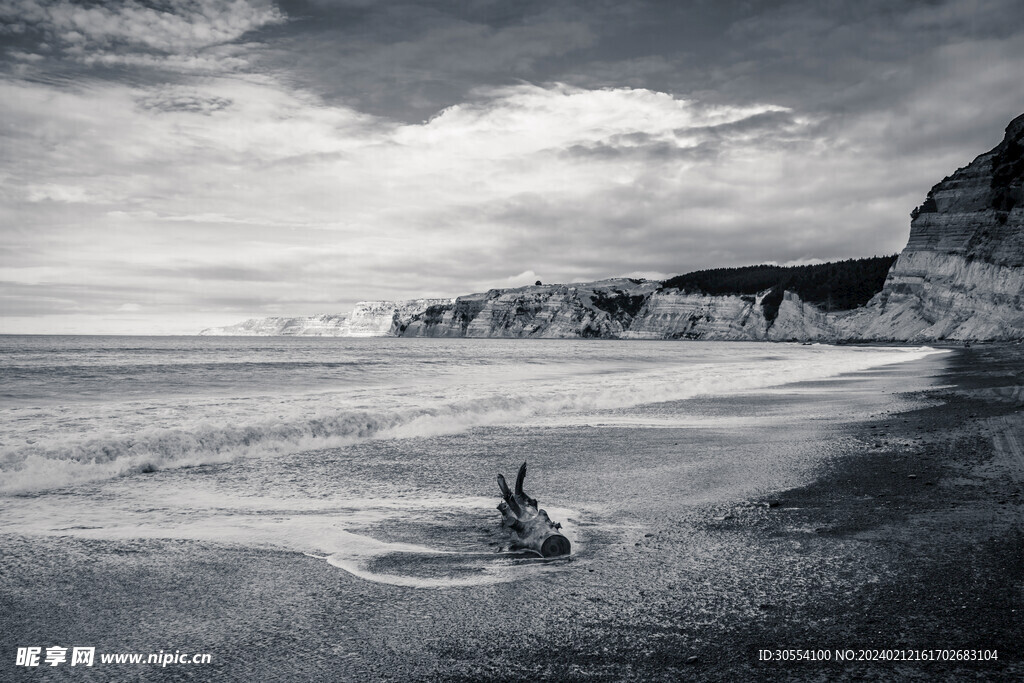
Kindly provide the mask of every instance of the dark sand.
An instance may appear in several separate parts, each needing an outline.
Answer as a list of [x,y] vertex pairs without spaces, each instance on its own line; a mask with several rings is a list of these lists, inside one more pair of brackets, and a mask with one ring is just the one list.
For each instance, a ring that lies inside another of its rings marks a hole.
[[[659,466],[688,434],[669,429],[591,430],[604,444],[566,443],[580,459],[600,450],[630,449],[637,491],[651,490],[649,507],[641,494],[619,524],[586,530],[588,547],[564,570],[515,583],[442,590],[420,590],[368,583],[301,553],[248,549],[190,541],[102,541],[77,538],[0,537],[0,678],[14,680],[411,680],[1021,680],[1024,676],[1024,506],[1024,412],[1024,346],[977,346],[927,366],[942,369],[944,387],[923,392],[929,406],[851,424],[837,416],[820,448],[832,452],[809,485],[726,502],[683,501],[674,514],[663,514],[670,485]],[[152,652],[161,647],[214,654],[208,666],[18,669],[13,666],[16,647],[29,645],[84,644],[109,652]],[[997,661],[759,662],[759,649],[997,650]],[[880,371],[878,383],[898,392],[907,377]],[[515,462],[516,452],[494,454],[494,462]],[[577,488],[600,483],[566,481]]]

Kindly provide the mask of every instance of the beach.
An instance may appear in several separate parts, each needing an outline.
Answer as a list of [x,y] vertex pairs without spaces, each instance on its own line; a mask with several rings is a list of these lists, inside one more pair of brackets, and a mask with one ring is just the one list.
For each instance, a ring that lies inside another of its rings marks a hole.
[[[81,644],[105,653],[210,652],[209,664],[108,664],[46,671],[68,680],[252,680],[707,680],[1020,679],[1024,599],[1022,354],[1019,345],[979,345],[833,377],[659,402],[526,424],[492,424],[414,439],[377,439],[244,465],[246,494],[262,500],[286,485],[305,492],[227,520],[215,512],[238,504],[219,478],[238,463],[201,464],[194,471],[154,472],[168,481],[143,499],[130,497],[144,473],[95,486],[123,505],[124,527],[89,520],[96,503],[76,514],[73,494],[26,494],[2,500],[8,522],[27,510],[45,510],[46,519],[25,529],[2,525],[1,592],[3,678],[26,681],[44,672],[12,665],[17,647]],[[409,507],[351,517],[343,532],[390,546],[347,554],[299,550],[301,534],[332,533],[308,523],[348,512],[302,505],[331,495],[316,485],[344,470],[369,483],[382,467]],[[550,561],[503,556],[494,475],[512,475],[522,460],[530,461],[526,487],[574,539],[573,556]],[[180,497],[185,486],[205,486],[199,475],[213,477],[204,518],[176,521],[177,509],[154,492]],[[421,492],[455,490],[466,498],[430,505]],[[456,556],[406,552],[404,544],[443,549],[447,537]],[[848,650],[854,661],[835,661]]]
[[1024,115],[1021,111],[1024,0],[818,3],[798,0],[667,2],[338,0],[0,0],[0,681],[475,682],[1024,681]]

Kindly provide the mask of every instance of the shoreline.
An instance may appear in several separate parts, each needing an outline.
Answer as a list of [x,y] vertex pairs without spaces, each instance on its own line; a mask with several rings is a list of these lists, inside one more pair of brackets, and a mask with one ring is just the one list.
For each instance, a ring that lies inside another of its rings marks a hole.
[[515,336],[447,337],[380,335],[206,335],[197,333],[137,334],[102,333],[16,333],[0,332],[0,337],[72,337],[95,338],[171,338],[238,339],[248,340],[257,339],[342,340],[374,340],[391,339],[452,341],[456,340],[479,341],[556,342],[560,341],[611,342],[632,342],[713,343],[737,343],[783,345],[823,345],[827,346],[906,347],[964,348],[967,343],[972,346],[999,347],[1024,345],[1024,338],[1006,339],[936,340],[891,339],[893,340],[844,338],[824,339],[802,339],[798,338],[782,339],[726,339],[635,337],[519,337]]
[[[821,447],[831,449],[809,483],[727,503],[685,504],[663,519],[643,509],[625,517],[621,529],[584,528],[587,550],[559,573],[519,582],[440,590],[406,589],[362,581],[323,562],[291,551],[180,540],[95,540],[64,535],[47,539],[6,533],[0,560],[3,670],[8,672],[18,646],[81,643],[108,652],[145,652],[170,648],[215,654],[210,667],[165,669],[167,678],[212,677],[227,680],[282,677],[390,680],[522,680],[544,678],[576,680],[738,680],[769,677],[796,680],[880,678],[1009,678],[1021,675],[1024,568],[1022,430],[1021,353],[1006,344],[963,350],[868,373],[897,393],[915,370],[943,366],[937,387],[908,396],[922,405],[864,421],[838,418],[836,431],[820,434]],[[998,649],[999,660],[986,662],[758,662],[758,650],[799,648],[968,649]],[[608,441],[637,450],[637,466],[652,467],[680,440],[671,429],[590,430],[576,445]],[[125,666],[94,669],[93,675],[141,676],[145,670]],[[825,381],[823,391],[842,392],[841,383]]]
[[[1015,439],[1024,434],[1024,399],[1019,382],[1024,359],[1010,344],[994,344],[983,349],[956,349],[940,379],[947,385],[919,393],[941,403],[877,419],[873,423],[848,429],[862,446],[829,464],[815,483],[777,493],[768,508],[734,522],[737,534],[776,540],[794,554],[812,554],[822,561],[835,563],[830,570],[854,572],[862,577],[849,593],[819,592],[815,599],[791,602],[790,609],[772,602],[763,604],[764,620],[760,626],[738,625],[734,635],[747,649],[962,650],[998,650],[998,661],[861,662],[758,662],[753,655],[736,657],[721,649],[707,659],[732,662],[739,676],[803,679],[959,679],[966,676],[995,680],[1024,675],[1024,485],[1024,462]],[[814,568],[803,577],[812,585],[826,577]],[[710,665],[700,678],[718,680]]]

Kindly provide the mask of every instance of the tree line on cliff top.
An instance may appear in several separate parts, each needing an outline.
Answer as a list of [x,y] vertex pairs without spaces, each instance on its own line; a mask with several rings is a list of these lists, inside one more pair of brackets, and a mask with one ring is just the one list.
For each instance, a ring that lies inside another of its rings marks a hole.
[[767,320],[774,320],[785,291],[795,292],[803,301],[815,304],[826,310],[832,311],[853,309],[865,304],[882,289],[888,272],[898,255],[890,255],[798,266],[759,265],[734,268],[721,268],[696,271],[668,279],[661,284],[661,290],[676,289],[690,293],[701,293],[711,295],[751,295],[770,290],[762,301]]

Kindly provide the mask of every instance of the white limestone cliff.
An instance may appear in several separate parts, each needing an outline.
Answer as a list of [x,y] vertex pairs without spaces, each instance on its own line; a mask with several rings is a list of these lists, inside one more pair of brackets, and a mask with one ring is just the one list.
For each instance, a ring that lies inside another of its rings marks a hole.
[[325,315],[298,317],[274,317],[248,320],[232,326],[209,328],[199,332],[204,336],[314,336],[359,337],[393,336],[404,324],[431,306],[450,303],[452,299],[417,299],[395,302],[380,301],[368,302],[358,302],[348,315]]
[[844,317],[847,313],[837,313],[827,314],[815,305],[802,301],[798,295],[788,291],[784,295],[775,319],[766,332],[766,339],[773,341],[831,341],[837,338],[836,321]]
[[394,336],[402,325],[431,306],[450,303],[453,299],[416,299],[396,302],[384,301],[358,302],[348,316],[346,336],[359,337]]
[[634,339],[760,340],[765,338],[767,323],[761,307],[761,297],[749,296],[717,296],[668,290],[653,293],[628,330],[621,336]]
[[841,337],[880,340],[1007,340],[1024,338],[1024,152],[1024,114],[1010,123],[1002,143],[934,186],[923,204],[913,212],[909,242],[890,271],[883,289],[862,312],[839,323]]
[[723,340],[828,340],[837,334],[831,318],[818,308],[802,301],[796,294],[786,291],[775,320],[770,322],[765,317],[762,301],[767,292],[756,295],[717,296],[660,289],[657,282],[615,279],[588,283],[524,287],[459,297],[450,304],[436,306],[413,318],[399,333],[403,336],[439,337],[558,338],[589,338]]
[[659,282],[619,278],[595,282],[566,285],[536,285],[458,297],[450,303],[433,307],[413,319],[399,332],[404,336],[449,337],[577,338],[581,337],[616,338],[623,336],[649,295],[658,288]]

